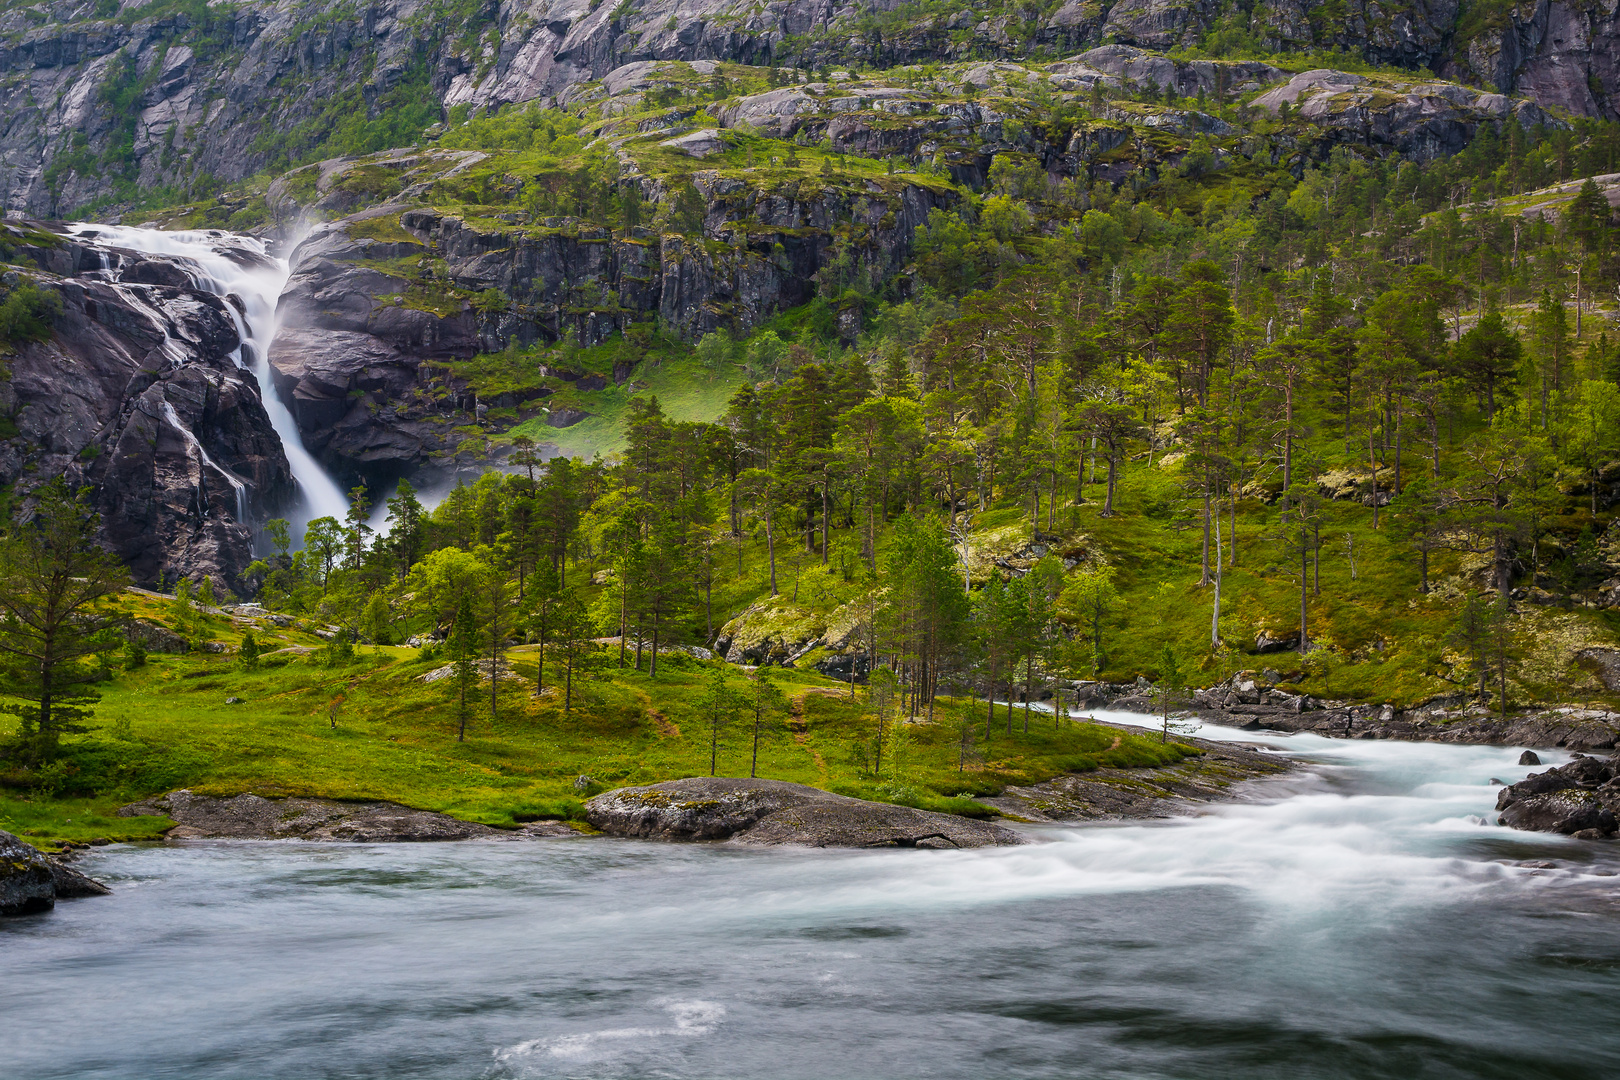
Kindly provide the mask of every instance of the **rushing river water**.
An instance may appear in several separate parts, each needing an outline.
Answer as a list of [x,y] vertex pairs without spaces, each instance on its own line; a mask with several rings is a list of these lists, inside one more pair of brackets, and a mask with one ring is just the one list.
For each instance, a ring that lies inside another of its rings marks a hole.
[[[22,1078],[498,1078],[503,1077],[994,1078],[1615,1077],[1620,1070],[1620,856],[1606,845],[1509,832],[1491,825],[1496,779],[1522,778],[1515,749],[1267,737],[1314,764],[1308,772],[1255,789],[1255,799],[1175,822],[1031,830],[1042,844],[980,852],[743,850],[598,839],[382,846],[228,843],[102,848],[81,864],[116,888],[114,897],[62,903],[53,914],[0,923],[0,1076]],[[1254,735],[1205,728],[1204,736],[1257,740]]]

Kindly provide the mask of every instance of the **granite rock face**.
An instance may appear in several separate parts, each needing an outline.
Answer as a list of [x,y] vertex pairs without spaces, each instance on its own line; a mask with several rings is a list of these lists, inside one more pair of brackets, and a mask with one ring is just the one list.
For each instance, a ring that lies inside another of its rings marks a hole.
[[294,492],[290,468],[264,407],[253,372],[236,364],[240,340],[231,300],[200,288],[177,261],[98,248],[16,222],[1,228],[22,263],[37,268],[32,281],[60,298],[62,309],[47,340],[20,344],[8,359],[11,378],[0,385],[0,411],[12,418],[17,433],[0,444],[0,480],[26,495],[36,484],[57,476],[93,487],[106,542],[143,585],[207,576],[228,587],[252,559],[250,519],[272,516]]
[[611,835],[668,840],[728,840],[741,844],[766,846],[967,848],[1023,844],[1021,836],[994,823],[839,796],[810,787],[774,780],[695,777],[642,787],[616,789],[594,797],[586,803],[587,818],[594,827]]
[[[555,100],[639,64],[681,60],[708,75],[717,61],[819,68],[859,62],[874,68],[975,58],[1023,58],[1034,44],[1061,53],[1112,43],[1160,50],[1195,44],[1231,11],[1213,0],[1070,0],[1041,12],[908,12],[890,0],[875,9],[896,16],[876,24],[865,7],[815,0],[654,0],[634,5],[575,0],[502,0],[457,13],[419,0],[386,0],[339,12],[313,0],[294,0],[143,18],[135,1],[112,18],[101,5],[16,4],[0,14],[0,113],[10,121],[0,133],[0,194],[7,210],[45,218],[112,193],[115,177],[83,161],[127,144],[126,178],[148,188],[206,173],[232,181],[263,171],[287,151],[286,135],[335,105],[376,118],[386,111],[426,101],[443,108]],[[1500,93],[1516,93],[1584,115],[1615,118],[1620,101],[1620,8],[1612,0],[1523,2],[1472,20],[1458,0],[1349,1],[1279,0],[1236,13],[1246,31],[1275,51],[1341,48],[1383,65],[1428,69]],[[136,99],[128,116],[104,104],[127,94]]]

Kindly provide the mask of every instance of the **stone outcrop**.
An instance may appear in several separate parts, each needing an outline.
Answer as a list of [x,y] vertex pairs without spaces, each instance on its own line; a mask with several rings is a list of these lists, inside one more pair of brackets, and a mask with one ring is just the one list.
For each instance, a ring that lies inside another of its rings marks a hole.
[[1560,833],[1586,839],[1611,838],[1620,827],[1616,814],[1620,809],[1620,762],[1613,758],[1603,759],[1577,754],[1570,763],[1531,776],[1500,791],[1496,808],[1500,814],[1499,823],[1522,830]]
[[1306,71],[1255,99],[1253,106],[1275,114],[1285,104],[1300,117],[1320,126],[1343,143],[1392,148],[1404,155],[1421,161],[1446,156],[1464,149],[1481,125],[1512,121],[1526,127],[1548,123],[1552,118],[1535,103],[1448,82],[1409,82],[1381,76],[1364,76],[1327,69]]
[[119,817],[166,815],[178,823],[165,835],[169,839],[294,839],[314,841],[367,843],[526,839],[543,836],[576,835],[570,827],[552,822],[535,822],[516,830],[505,830],[385,802],[347,802],[303,797],[267,798],[249,793],[230,797],[201,796],[182,789],[157,798],[119,808]]
[[[113,18],[103,6],[15,5],[0,14],[0,111],[10,121],[0,136],[0,192],[7,210],[48,217],[110,194],[120,179],[151,188],[207,174],[233,181],[308,149],[291,137],[334,108],[365,113],[368,119],[428,102],[441,108],[560,100],[639,64],[685,60],[701,76],[712,76],[717,61],[819,68],[857,61],[872,68],[988,57],[1022,59],[1034,44],[1060,54],[1111,43],[1164,50],[1198,43],[1220,18],[1246,19],[1245,30],[1277,52],[1339,47],[1382,65],[1430,69],[1498,93],[1522,93],[1544,106],[1613,119],[1620,104],[1620,7],[1561,0],[1465,12],[1458,0],[1353,1],[1329,7],[1326,0],[1281,0],[1236,13],[1212,0],[1122,0],[1101,4],[1069,0],[1041,13],[908,11],[887,3],[881,24],[865,8],[819,0],[652,0],[639,4],[594,4],[589,0],[514,0],[467,9],[390,0],[335,12],[312,0],[281,0],[267,4],[145,17],[131,1]],[[118,173],[90,164],[107,151],[127,146]],[[210,223],[225,226],[238,207],[226,201],[210,208]]]
[[[853,254],[881,279],[901,269],[911,249],[911,236],[932,210],[955,201],[948,188],[895,177],[774,190],[702,169],[691,180],[706,206],[701,236],[642,228],[611,230],[572,218],[498,228],[418,204],[382,202],[317,227],[291,251],[291,273],[279,305],[280,327],[268,357],[279,397],[290,406],[308,449],[338,474],[380,482],[452,456],[460,436],[453,429],[490,404],[538,410],[551,391],[541,387],[482,402],[456,381],[444,362],[573,334],[588,347],[656,314],[662,325],[692,341],[721,327],[744,331],[812,298],[822,274],[844,253],[836,230],[859,224],[866,239]],[[461,166],[455,155],[385,156],[413,176],[439,177]],[[289,194],[271,193],[287,218],[324,206],[321,184],[364,164],[335,162],[313,189],[313,201],[300,204]],[[641,176],[623,182],[640,184],[649,203],[670,198],[661,180]],[[554,427],[567,427],[590,415],[577,408],[557,408],[546,417]],[[491,293],[501,296],[499,310],[478,306]],[[579,372],[553,372],[585,387]],[[628,367],[613,374],[618,383],[631,377]]]
[[56,900],[106,895],[112,892],[105,885],[65,864],[62,859],[47,856],[8,832],[0,831],[0,917],[34,914],[51,910]]
[[586,803],[587,820],[597,829],[615,836],[686,841],[712,840],[766,846],[967,848],[1023,844],[1019,835],[1000,826],[966,818],[840,796],[806,786],[771,780],[695,777],[642,787],[621,788],[596,796]]
[[[288,462],[266,413],[253,372],[236,364],[241,342],[231,300],[196,286],[186,269],[173,260],[96,247],[19,223],[0,227],[18,262],[36,268],[30,279],[60,298],[62,309],[47,340],[21,343],[7,359],[11,377],[0,384],[0,412],[11,418],[17,432],[0,444],[0,484],[16,484],[22,494],[55,475],[94,487],[106,541],[142,584],[210,576],[229,587],[252,558],[250,518],[273,515],[294,491]],[[14,271],[6,276],[17,286],[25,277]]]

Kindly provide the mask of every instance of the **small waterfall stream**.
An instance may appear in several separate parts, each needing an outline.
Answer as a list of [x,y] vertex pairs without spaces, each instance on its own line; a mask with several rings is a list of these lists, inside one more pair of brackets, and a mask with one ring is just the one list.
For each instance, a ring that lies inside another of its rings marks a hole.
[[[323,516],[343,517],[347,511],[347,496],[305,448],[290,408],[281,400],[269,366],[268,352],[277,329],[276,306],[289,275],[288,261],[270,256],[263,239],[218,231],[172,231],[83,223],[70,226],[67,232],[79,241],[102,249],[103,275],[128,298],[133,306],[146,313],[165,337],[165,353],[178,364],[187,354],[174,340],[176,327],[147,296],[150,286],[121,282],[107,251],[117,249],[159,257],[177,264],[190,275],[199,289],[224,297],[236,296],[242,308],[226,304],[243,343],[233,357],[238,367],[251,370],[258,380],[264,407],[281,442],[299,491],[299,503],[288,514],[296,544],[309,520]],[[168,418],[201,456],[201,466],[221,475],[236,489],[239,520],[247,521],[248,494],[242,480],[212,461],[191,432],[182,425],[170,409]]]

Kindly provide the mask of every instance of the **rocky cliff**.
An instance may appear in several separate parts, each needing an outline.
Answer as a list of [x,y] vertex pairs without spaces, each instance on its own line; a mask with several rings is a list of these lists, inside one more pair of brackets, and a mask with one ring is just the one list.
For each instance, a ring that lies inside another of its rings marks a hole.
[[0,227],[12,263],[31,270],[9,270],[0,281],[0,294],[29,283],[60,297],[60,309],[45,340],[16,343],[0,359],[8,374],[0,384],[0,406],[12,433],[0,443],[0,483],[24,492],[58,474],[94,486],[107,541],[141,583],[171,582],[180,576],[210,576],[229,586],[252,558],[252,517],[271,515],[289,500],[294,490],[287,460],[264,408],[257,379],[243,362],[240,297],[219,295],[199,286],[193,266],[14,223]]
[[879,68],[980,57],[1051,59],[1106,42],[1161,49],[1227,41],[1284,53],[1340,48],[1380,64],[1428,68],[1497,93],[1522,92],[1540,104],[1591,116],[1620,117],[1620,0],[1581,0],[1478,6],[1451,0],[1405,0],[1391,4],[1282,0],[1234,14],[1211,2],[1171,0],[1070,1],[1044,10],[998,5],[941,16],[935,6],[883,0],[860,6],[808,0],[757,3],[738,0],[623,0],[509,0],[503,3],[391,0],[338,9],[305,0],[252,5],[102,0],[97,3],[16,4],[0,13],[0,172],[6,210],[44,217],[97,201],[169,185],[183,194],[325,154],[407,145],[446,108],[554,99],[638,62],[720,60],[817,68],[854,62]]

